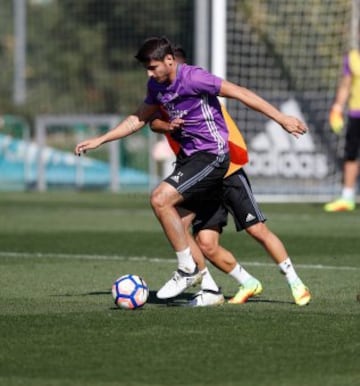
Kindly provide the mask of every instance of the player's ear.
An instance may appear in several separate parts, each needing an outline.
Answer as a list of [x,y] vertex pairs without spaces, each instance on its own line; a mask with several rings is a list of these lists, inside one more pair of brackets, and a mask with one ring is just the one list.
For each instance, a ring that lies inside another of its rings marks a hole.
[[164,61],[167,64],[171,66],[172,66],[175,60],[173,56],[170,54],[169,54],[165,56]]

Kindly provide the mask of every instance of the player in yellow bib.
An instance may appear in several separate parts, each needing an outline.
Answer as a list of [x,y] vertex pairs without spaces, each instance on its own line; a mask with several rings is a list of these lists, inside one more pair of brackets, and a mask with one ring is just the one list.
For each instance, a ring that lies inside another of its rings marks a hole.
[[[248,162],[248,156],[246,144],[240,131],[226,109],[222,106],[222,111],[229,133],[230,165],[224,178],[222,196],[200,201],[185,202],[182,207],[185,226],[189,228],[191,223],[197,245],[190,239],[193,254],[202,273],[201,291],[197,293],[190,304],[194,306],[209,306],[224,303],[224,298],[205,265],[202,254],[218,268],[235,279],[239,285],[238,292],[228,302],[236,305],[244,303],[251,297],[258,295],[262,292],[262,284],[239,264],[232,253],[224,248],[219,243],[219,239],[222,228],[226,225],[228,212],[233,216],[237,231],[244,230],[262,245],[283,273],[290,287],[295,303],[301,306],[310,303],[311,295],[309,290],[298,276],[282,242],[265,224],[266,219],[259,208],[253,195],[249,181],[242,167]],[[154,119],[151,123],[151,128],[157,132],[165,133],[173,150],[177,152],[176,142],[172,140],[171,133],[181,129],[182,121],[178,119],[174,122],[158,119]],[[175,57],[179,61],[179,53],[175,48]],[[180,57],[180,61],[186,59]],[[198,246],[202,252],[198,251]]]

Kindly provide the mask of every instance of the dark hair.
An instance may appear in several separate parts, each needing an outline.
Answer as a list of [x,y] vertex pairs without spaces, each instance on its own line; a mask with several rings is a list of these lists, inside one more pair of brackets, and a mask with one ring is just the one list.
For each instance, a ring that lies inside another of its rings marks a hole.
[[173,48],[175,58],[179,58],[185,61],[186,61],[186,53],[184,49],[181,45],[174,45]]
[[135,57],[139,62],[144,63],[150,62],[152,60],[156,60],[160,61],[164,60],[165,56],[171,54],[174,58],[174,53],[171,42],[165,37],[153,37],[145,40],[143,44],[138,51]]

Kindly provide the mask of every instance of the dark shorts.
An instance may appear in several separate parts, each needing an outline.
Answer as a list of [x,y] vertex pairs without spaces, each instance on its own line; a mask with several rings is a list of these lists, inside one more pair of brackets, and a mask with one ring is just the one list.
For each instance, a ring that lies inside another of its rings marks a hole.
[[266,219],[259,208],[252,191],[251,186],[246,174],[243,169],[241,169],[225,179],[223,183],[223,201],[224,205],[232,215],[236,226],[236,230],[240,231],[249,227],[257,223],[266,221]]
[[200,231],[206,229],[214,229],[221,233],[223,227],[227,225],[227,220],[228,212],[224,206],[222,202],[222,194],[221,189],[219,191],[213,194],[202,200],[197,200],[193,199],[187,200],[181,204],[182,207],[195,213],[195,218],[192,223],[192,230],[195,235]]
[[265,217],[258,206],[254,196],[248,179],[243,169],[241,169],[223,180],[221,199],[215,199],[206,203],[206,201],[192,202],[191,204],[198,207],[194,211],[190,204],[188,209],[197,214],[193,222],[193,232],[197,233],[202,230],[207,229],[216,229],[221,233],[223,227],[227,225],[228,211],[233,217],[237,232],[245,229],[257,223],[266,221]]
[[205,152],[197,152],[190,156],[179,155],[177,158],[175,168],[171,175],[164,180],[166,182],[173,186],[184,198],[184,200],[206,200],[209,196],[220,195],[223,178],[227,170],[229,163],[229,159],[228,154],[221,156]]
[[360,147],[360,118],[355,118],[349,117],[347,127],[345,139],[345,143],[344,158],[345,161],[355,161],[358,159]]

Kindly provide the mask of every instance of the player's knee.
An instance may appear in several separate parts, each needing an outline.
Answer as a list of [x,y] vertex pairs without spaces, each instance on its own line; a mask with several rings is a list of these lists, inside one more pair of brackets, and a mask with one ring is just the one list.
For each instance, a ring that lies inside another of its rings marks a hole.
[[162,183],[156,188],[152,192],[150,197],[150,201],[152,208],[156,211],[169,208],[170,207],[174,207],[181,202],[182,202],[183,198],[175,189],[166,183]]
[[269,230],[264,223],[260,222],[258,223],[253,225],[247,228],[246,227],[246,232],[252,237],[258,241],[260,242],[264,242],[266,239],[269,233]]
[[218,246],[218,245],[213,239],[206,237],[202,237],[199,233],[196,238],[197,243],[203,254],[209,258],[210,259],[214,256],[217,250]]
[[150,202],[152,207],[155,211],[160,210],[168,205],[167,204],[166,196],[162,190],[158,188],[151,193],[150,200]]

